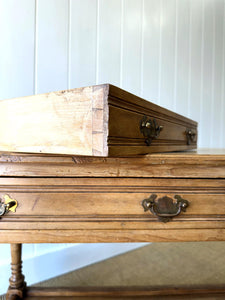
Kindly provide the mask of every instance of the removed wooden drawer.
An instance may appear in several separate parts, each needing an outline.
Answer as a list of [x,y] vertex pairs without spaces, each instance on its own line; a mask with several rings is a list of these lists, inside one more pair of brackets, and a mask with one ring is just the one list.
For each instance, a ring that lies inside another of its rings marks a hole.
[[165,109],[109,84],[100,85],[32,96],[0,101],[0,151],[66,154],[96,156],[121,156],[159,152],[166,152],[197,148],[197,123],[187,118]]

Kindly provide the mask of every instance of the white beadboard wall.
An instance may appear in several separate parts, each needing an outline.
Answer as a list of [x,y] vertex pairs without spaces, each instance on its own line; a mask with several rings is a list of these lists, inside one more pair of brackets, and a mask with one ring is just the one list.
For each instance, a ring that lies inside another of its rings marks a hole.
[[[225,0],[35,0],[0,0],[0,100],[8,98],[23,96],[108,82],[118,86],[142,97],[193,119],[199,122],[199,147],[214,147],[225,148]],[[31,245],[24,248],[24,259],[65,248],[67,245]],[[4,259],[8,254],[8,245],[1,245],[1,255]],[[7,260],[3,259],[0,263],[0,274],[1,265]],[[55,274],[60,274],[60,268]]]
[[1,35],[0,60],[0,99],[16,97],[107,82],[117,85],[149,100],[193,119],[199,122],[199,147],[225,147],[225,103],[225,0],[35,0],[0,0],[0,31]]

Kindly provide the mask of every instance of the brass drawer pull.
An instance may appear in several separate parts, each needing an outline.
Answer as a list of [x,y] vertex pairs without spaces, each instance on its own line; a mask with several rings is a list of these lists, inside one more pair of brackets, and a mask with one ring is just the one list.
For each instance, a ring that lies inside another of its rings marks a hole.
[[181,211],[185,212],[187,207],[189,206],[189,202],[186,200],[182,199],[182,196],[176,195],[175,194],[174,199],[176,199],[175,203],[171,197],[165,196],[156,200],[157,196],[156,194],[152,194],[149,198],[143,200],[142,203],[143,208],[144,206],[144,211],[150,210],[153,214],[157,216],[159,220],[163,222],[167,222],[170,221],[173,217],[178,216],[181,212]]
[[15,212],[18,204],[16,200],[11,198],[7,195],[6,195],[2,198],[4,198],[4,202],[3,203],[1,198],[0,201],[0,216],[2,216],[10,211]]
[[152,121],[150,117],[144,116],[140,122],[140,130],[142,134],[143,134],[145,138],[145,144],[146,142],[147,146],[151,146],[150,145],[153,139],[156,139],[159,135],[161,131],[163,128],[163,126],[159,126],[154,118]]
[[197,138],[197,132],[195,130],[191,129],[187,129],[186,132],[187,141],[187,145],[191,145],[189,144],[196,142]]

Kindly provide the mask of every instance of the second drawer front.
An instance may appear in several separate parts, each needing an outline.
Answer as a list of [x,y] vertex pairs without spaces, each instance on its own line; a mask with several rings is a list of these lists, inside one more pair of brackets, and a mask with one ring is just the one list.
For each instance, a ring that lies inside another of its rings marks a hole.
[[[109,226],[115,226],[122,227],[126,224],[137,223],[147,223],[157,227],[164,222],[149,210],[144,211],[143,202],[144,199],[149,199],[151,195],[155,195],[156,203],[160,198],[164,200],[163,215],[169,210],[169,214],[173,213],[176,207],[169,207],[175,203],[174,196],[178,195],[181,199],[187,200],[189,204],[185,211],[181,210],[179,214],[171,219],[166,226],[174,226],[170,223],[180,224],[179,227],[194,221],[203,222],[225,221],[225,180],[207,180],[189,179],[185,180],[181,179],[121,179],[98,178],[92,179],[88,178],[72,179],[68,178],[40,179],[7,179],[5,178],[0,180],[0,198],[3,199],[4,195],[8,195],[12,198],[17,200],[18,206],[15,213],[10,212],[1,217],[0,222],[0,229],[9,228],[13,228],[16,222],[16,228],[21,228],[29,223],[32,227],[49,226],[52,228],[60,228],[61,223],[64,229],[66,221],[69,228],[75,227],[80,229],[85,224],[90,227],[94,225],[100,228],[107,222]],[[167,202],[168,198],[170,203]]]

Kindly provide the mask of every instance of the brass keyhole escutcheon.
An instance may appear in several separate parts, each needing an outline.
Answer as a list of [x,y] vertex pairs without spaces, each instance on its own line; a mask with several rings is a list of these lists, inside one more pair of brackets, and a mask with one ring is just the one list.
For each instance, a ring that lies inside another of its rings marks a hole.
[[12,199],[9,195],[5,195],[3,196],[4,200],[3,202],[1,198],[0,201],[0,216],[2,216],[9,212],[9,211],[16,212],[16,209],[18,205],[18,202],[14,199]]

